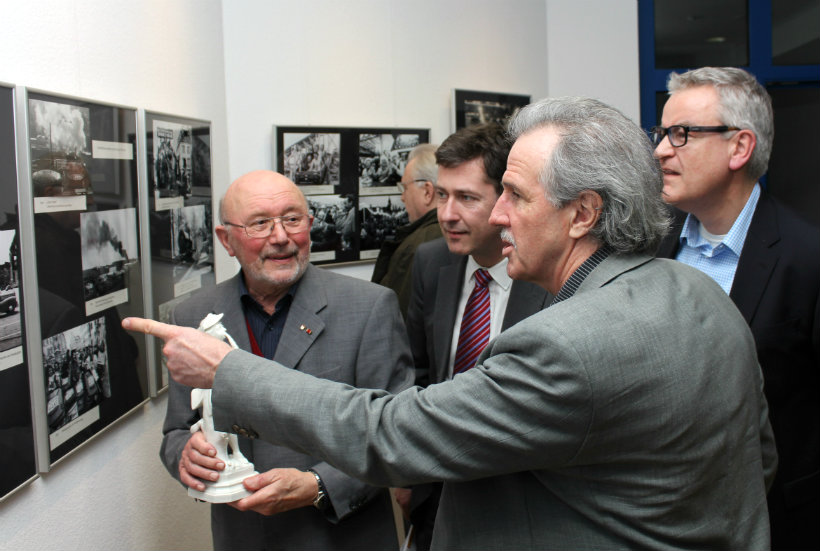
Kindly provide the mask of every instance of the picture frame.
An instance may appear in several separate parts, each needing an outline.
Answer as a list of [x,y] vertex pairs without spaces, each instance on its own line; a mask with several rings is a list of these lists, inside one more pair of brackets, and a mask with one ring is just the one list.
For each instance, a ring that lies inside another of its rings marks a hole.
[[16,156],[15,107],[15,90],[13,86],[0,83],[0,418],[3,422],[3,429],[0,433],[0,447],[8,451],[0,456],[0,502],[38,476],[30,386],[29,359],[25,345],[26,341],[24,288],[20,240],[20,222],[17,207],[19,200]]
[[307,197],[309,212],[314,218],[311,234],[311,262],[318,264],[338,264],[375,259],[384,240],[394,237],[397,228],[409,222],[396,183],[401,180],[409,152],[417,145],[429,142],[429,129],[415,128],[284,126],[274,126],[274,153],[277,171],[289,177]]
[[[149,244],[152,291],[152,318],[169,323],[172,309],[199,289],[215,286],[212,181],[211,122],[184,116],[141,110],[139,115],[144,143],[140,167],[147,190],[148,231],[146,238]],[[153,363],[156,367],[150,394],[154,396],[168,385],[168,373],[159,346],[154,349]]]
[[522,107],[528,105],[531,101],[531,96],[515,94],[457,89],[453,89],[452,100],[452,131],[476,124],[491,122],[497,122],[505,125],[509,117]]
[[26,319],[31,365],[43,366],[38,374],[31,370],[38,469],[44,471],[145,402],[149,396],[149,369],[146,340],[122,330],[121,319],[130,316],[145,317],[143,260],[139,231],[140,209],[139,204],[140,184],[137,167],[137,109],[31,89],[17,90],[18,153],[21,220],[27,224],[22,231],[34,237],[23,248],[24,257],[33,259],[25,280],[38,282],[37,293],[25,294],[33,314]]

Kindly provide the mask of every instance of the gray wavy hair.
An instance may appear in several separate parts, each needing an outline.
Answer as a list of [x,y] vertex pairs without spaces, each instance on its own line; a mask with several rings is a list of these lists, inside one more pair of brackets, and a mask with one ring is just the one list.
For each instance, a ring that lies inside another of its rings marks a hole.
[[[429,181],[434,185],[436,185],[438,168],[436,161],[435,153],[439,145],[426,143],[417,146],[412,149],[408,155],[407,161],[408,165],[411,160],[416,159],[415,169],[415,173],[411,175],[414,179]],[[425,182],[416,182],[417,187],[422,187]]]
[[538,177],[547,198],[556,208],[561,208],[587,190],[595,191],[603,200],[599,220],[590,233],[593,238],[621,253],[654,253],[669,228],[669,215],[662,198],[663,179],[659,164],[653,156],[653,147],[646,133],[619,111],[597,100],[578,97],[545,98],[526,106],[511,119],[508,130],[513,140],[533,130],[545,127],[556,128],[560,137],[550,159],[546,159]]
[[712,86],[716,89],[719,99],[718,116],[722,124],[752,130],[756,137],[757,142],[746,168],[748,176],[757,181],[767,170],[772,147],[774,133],[773,110],[769,94],[753,75],[742,69],[731,67],[704,67],[679,74],[671,73],[668,78],[667,87],[670,96],[679,91],[698,86]]

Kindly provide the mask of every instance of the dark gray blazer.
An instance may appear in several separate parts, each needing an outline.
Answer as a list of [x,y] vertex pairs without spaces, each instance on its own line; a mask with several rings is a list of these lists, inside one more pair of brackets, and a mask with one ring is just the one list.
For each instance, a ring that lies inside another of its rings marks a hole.
[[[212,391],[217,428],[224,431],[235,424],[278,444],[306,450],[373,484],[403,486],[443,479],[444,487],[433,539],[433,549],[766,549],[770,545],[765,484],[773,478],[776,458],[752,335],[740,314],[720,287],[699,271],[670,260],[611,255],[592,271],[573,297],[525,319],[492,340],[475,368],[450,381],[393,395],[383,391],[367,391],[310,377],[236,350],[228,354],[218,368]],[[260,381],[248,391],[248,381]]]
[[[309,265],[295,294],[275,356],[276,361],[297,371],[359,387],[398,391],[412,385],[411,357],[395,294],[384,287],[337,274]],[[240,512],[226,505],[212,505],[212,528],[215,549],[266,548],[275,544],[277,549],[384,549],[397,547],[396,532],[388,493],[350,477],[316,457],[256,440],[239,437],[241,450],[261,473],[275,467],[313,468],[321,475],[334,508],[329,518],[311,506],[267,517],[251,512]],[[204,316],[212,312],[226,314],[221,321],[242,350],[250,350],[248,333],[240,302],[238,275],[215,287],[196,294],[175,309],[171,323],[196,327]],[[178,464],[182,449],[190,436],[189,427],[198,418],[190,408],[190,389],[171,381],[161,457],[169,472],[178,479]],[[267,375],[260,373],[248,388],[259,384]],[[309,409],[315,398],[308,398],[303,406]],[[311,329],[311,333],[301,330],[301,326]]]
[[[416,371],[416,385],[425,386],[443,381],[448,378],[450,352],[459,299],[462,289],[467,261],[467,256],[450,253],[444,237],[421,245],[417,250],[413,264],[412,277],[413,289],[408,310],[407,325]],[[503,321],[502,331],[546,307],[552,299],[552,295],[537,285],[514,280]]]

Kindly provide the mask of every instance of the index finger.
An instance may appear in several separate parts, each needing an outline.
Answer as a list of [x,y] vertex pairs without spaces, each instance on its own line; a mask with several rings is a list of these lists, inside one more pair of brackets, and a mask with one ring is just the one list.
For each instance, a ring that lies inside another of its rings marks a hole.
[[127,330],[136,331],[157,337],[165,341],[176,336],[179,327],[149,319],[134,317],[128,317],[122,320],[122,327]]

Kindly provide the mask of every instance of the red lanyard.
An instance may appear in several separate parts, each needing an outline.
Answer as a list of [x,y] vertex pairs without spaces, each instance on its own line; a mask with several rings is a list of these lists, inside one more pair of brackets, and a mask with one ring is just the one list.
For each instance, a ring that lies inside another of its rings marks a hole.
[[256,356],[264,357],[254,335],[250,325],[246,317],[245,319],[252,351]]

